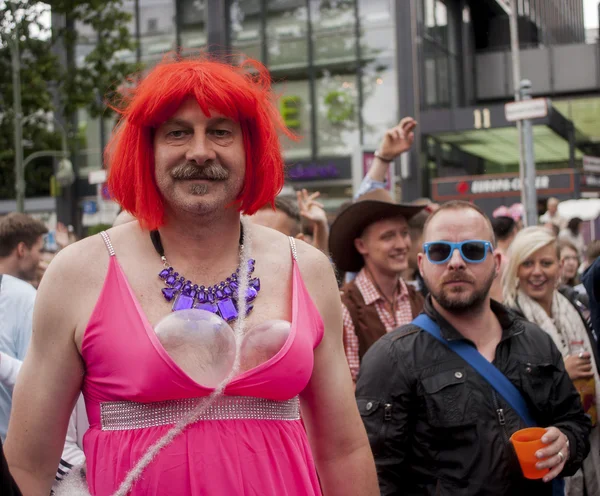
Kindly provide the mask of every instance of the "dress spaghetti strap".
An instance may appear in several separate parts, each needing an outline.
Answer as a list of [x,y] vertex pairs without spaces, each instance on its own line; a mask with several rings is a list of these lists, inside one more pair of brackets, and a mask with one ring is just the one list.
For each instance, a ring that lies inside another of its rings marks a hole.
[[295,238],[291,237],[288,237],[290,244],[292,254],[294,261],[298,261],[297,251],[296,242]]
[[111,257],[115,256],[116,254],[113,247],[112,243],[108,234],[106,231],[101,231],[100,234],[106,246],[108,252]]

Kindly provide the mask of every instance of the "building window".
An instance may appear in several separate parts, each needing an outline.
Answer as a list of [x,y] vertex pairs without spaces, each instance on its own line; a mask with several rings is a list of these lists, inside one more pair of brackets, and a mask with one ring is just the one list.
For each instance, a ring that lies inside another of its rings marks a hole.
[[247,57],[263,61],[263,40],[261,16],[262,12],[261,2],[256,0],[233,0],[230,5],[230,15],[231,25],[230,30],[231,42],[234,54],[240,57]]
[[267,0],[267,13],[266,34],[267,60],[269,68],[277,77],[281,76],[288,77],[290,73],[301,74],[306,78],[308,63],[307,20],[308,13],[304,1]]
[[179,4],[179,16],[181,21],[180,31],[180,35],[183,53],[193,55],[198,53],[200,49],[205,49],[207,42],[207,36],[205,26],[206,6],[206,2],[199,0],[176,0]]
[[[461,12],[457,12],[455,16],[451,15],[449,4],[446,0],[421,0],[420,7],[420,32],[423,38],[421,53],[422,100],[421,105],[425,108],[439,108],[449,107],[462,101],[462,91],[458,84],[460,51],[457,33],[461,27],[455,23],[461,21]],[[462,11],[462,18],[468,17],[468,12]]]

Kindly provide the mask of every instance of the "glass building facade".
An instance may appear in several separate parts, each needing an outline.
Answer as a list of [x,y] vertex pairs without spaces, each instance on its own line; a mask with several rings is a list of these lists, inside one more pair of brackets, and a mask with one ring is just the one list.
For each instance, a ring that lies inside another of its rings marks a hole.
[[[297,141],[284,139],[284,156],[289,167],[288,185],[320,190],[327,206],[333,209],[351,196],[357,151],[373,151],[387,128],[396,124],[403,114],[419,117],[432,112],[470,108],[480,104],[476,75],[481,54],[506,50],[510,41],[507,15],[500,6],[503,0],[126,0],[123,7],[133,14],[129,30],[140,43],[137,52],[118,54],[122,58],[152,66],[166,53],[180,49],[184,55],[203,51],[230,53],[234,61],[249,57],[260,60],[271,72],[281,114],[288,127],[301,138]],[[522,49],[580,42],[584,39],[582,0],[518,0],[520,35]],[[481,173],[494,168],[490,162],[431,135],[421,126],[423,132],[410,155],[409,171],[418,168],[417,173],[403,179],[403,183],[418,196],[426,194],[429,178],[456,173]],[[99,151],[103,146],[113,124],[106,118],[103,133],[98,119],[90,119],[82,110],[79,117],[80,127],[86,136],[89,153],[81,160],[80,177],[101,166]],[[94,35],[80,32],[84,41],[77,49],[81,61],[94,42]],[[483,111],[483,123],[490,116]]]
[[[398,120],[397,73],[395,65],[395,31],[393,19],[393,3],[388,0],[231,0],[225,4],[229,15],[228,32],[216,39],[227,40],[234,60],[250,57],[259,60],[267,66],[271,73],[280,111],[288,127],[301,138],[297,141],[284,138],[284,154],[287,164],[295,168],[288,180],[298,187],[315,187],[322,191],[326,201],[335,206],[351,195],[351,156],[360,146],[374,150],[386,129],[394,125]],[[128,0],[123,5],[133,16],[129,31],[140,41],[138,52],[118,54],[124,59],[141,61],[145,67],[150,67],[159,61],[164,54],[180,48],[184,55],[206,50],[226,52],[224,44],[209,45],[206,26],[210,8],[217,3],[209,0],[140,0],[136,3]],[[101,134],[99,119],[92,119],[82,110],[79,116],[80,127],[86,136],[89,153],[81,160],[80,177],[87,177],[88,171],[101,168],[99,150],[105,143],[113,122],[105,118],[105,132]],[[77,49],[80,62],[94,45],[94,34],[79,31],[82,42]]]

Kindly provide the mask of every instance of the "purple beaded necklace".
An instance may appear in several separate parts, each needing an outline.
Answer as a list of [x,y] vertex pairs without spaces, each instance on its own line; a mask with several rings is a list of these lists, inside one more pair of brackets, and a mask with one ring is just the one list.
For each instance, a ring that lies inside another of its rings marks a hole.
[[[167,261],[161,239],[158,230],[152,230],[149,235],[155,249],[161,258],[164,268],[157,276],[164,281],[166,287],[161,290],[166,301],[172,302],[172,311],[188,310],[192,308],[209,311],[218,315],[226,321],[230,322],[237,319],[239,300],[238,290],[239,284],[238,277],[240,272],[239,268],[229,277],[215,285],[207,287],[193,283],[177,272]],[[256,298],[260,289],[260,279],[251,277],[255,267],[255,259],[248,259],[248,287],[245,300],[246,304],[246,316],[253,308],[252,301]],[[240,226],[240,250],[243,250],[243,226]]]

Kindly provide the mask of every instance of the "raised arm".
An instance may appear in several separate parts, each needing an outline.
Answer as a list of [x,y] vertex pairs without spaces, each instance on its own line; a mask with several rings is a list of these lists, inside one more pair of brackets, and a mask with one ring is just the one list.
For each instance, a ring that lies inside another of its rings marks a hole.
[[372,496],[379,495],[374,463],[366,434],[359,415],[353,392],[353,386],[343,347],[342,332],[341,303],[336,281],[330,263],[326,257],[302,243],[298,243],[300,268],[305,282],[313,300],[317,305],[325,327],[324,337],[315,351],[315,360],[313,374],[308,386],[302,394],[302,413],[325,496]]
[[310,194],[304,189],[297,192],[297,198],[300,214],[303,220],[311,225],[313,230],[313,240],[312,245],[324,253],[328,254],[329,230],[329,226],[327,216],[324,209],[324,205],[316,200],[321,194],[317,191]]
[[360,186],[355,196],[356,197],[360,196],[374,189],[381,188],[385,183],[390,165],[398,156],[410,149],[414,141],[414,133],[417,123],[412,117],[404,117],[397,126],[391,128],[386,131],[379,145],[376,155],[368,172]]
[[50,265],[39,288],[33,318],[33,336],[14,391],[12,409],[5,450],[11,472],[24,494],[35,496],[47,496],[52,485],[64,445],[67,426],[81,386],[83,374],[82,362],[74,338],[76,323],[75,312],[78,307],[78,294],[81,290],[80,274],[69,259],[70,249],[65,249]]

